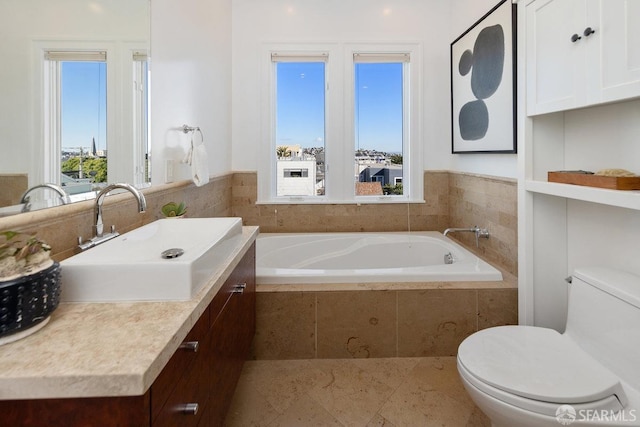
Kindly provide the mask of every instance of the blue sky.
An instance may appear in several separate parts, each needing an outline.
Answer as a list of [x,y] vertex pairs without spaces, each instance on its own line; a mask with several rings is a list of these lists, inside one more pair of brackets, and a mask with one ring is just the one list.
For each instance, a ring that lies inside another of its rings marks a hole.
[[380,151],[402,153],[402,63],[371,64],[367,63],[357,63],[355,70],[355,85],[357,89],[355,99],[356,148],[367,149],[376,149]]
[[[402,64],[397,63],[383,64],[356,64],[355,84],[357,88],[355,100],[356,139],[359,140],[359,148],[402,153]],[[277,84],[278,88],[277,111],[277,145],[292,145],[299,144],[303,147],[324,146],[324,63],[283,63],[278,64]],[[358,149],[358,143],[354,140],[354,149]]]
[[[356,139],[354,149],[359,148],[402,153],[402,64],[397,63],[381,64],[356,63],[355,76],[355,109]],[[299,144],[303,147],[313,147],[324,146],[324,113],[325,103],[324,74],[325,64],[320,62],[312,63],[278,63],[278,90],[277,145],[292,145]],[[62,144],[64,148],[80,146],[90,148],[94,136],[98,149],[106,149],[106,64],[99,62],[63,62],[62,77]]]
[[85,147],[90,149],[92,140],[95,136],[97,150],[106,149],[106,62],[62,62],[62,144],[63,148],[76,147]]
[[277,126],[276,145],[292,145],[299,144],[303,147],[314,147],[324,146],[324,112],[325,100],[324,81],[323,77],[325,64],[321,62],[312,62],[308,63],[279,63],[277,77]]

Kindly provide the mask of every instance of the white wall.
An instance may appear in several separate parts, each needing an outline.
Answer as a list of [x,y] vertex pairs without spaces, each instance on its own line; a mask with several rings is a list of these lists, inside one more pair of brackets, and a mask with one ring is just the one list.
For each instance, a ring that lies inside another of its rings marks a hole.
[[309,42],[421,42],[423,46],[423,114],[421,118],[425,169],[447,169],[450,149],[449,101],[449,0],[351,0],[347,1],[323,0],[233,0],[232,23],[232,44],[233,58],[232,71],[233,169],[241,171],[256,171],[260,160],[256,154],[260,145],[268,142],[267,136],[261,134],[261,75],[260,52],[264,43]]
[[[517,154],[448,154],[447,165],[446,169],[458,171],[475,173],[513,178],[517,177]],[[451,0],[451,21],[449,39],[447,43],[448,50],[450,43],[458,37],[497,4],[499,0]],[[450,75],[447,75],[447,81],[442,83],[450,86]],[[447,121],[450,125],[450,116]]]
[[[173,162],[174,175],[172,180],[191,179],[189,167],[181,162],[190,144],[190,135],[185,135],[180,129],[183,124],[201,127],[207,149],[211,176],[231,172],[231,0],[153,0],[151,8],[151,97],[152,183],[157,184],[165,182],[165,167],[167,158]],[[200,143],[199,135],[194,135],[194,143]]]

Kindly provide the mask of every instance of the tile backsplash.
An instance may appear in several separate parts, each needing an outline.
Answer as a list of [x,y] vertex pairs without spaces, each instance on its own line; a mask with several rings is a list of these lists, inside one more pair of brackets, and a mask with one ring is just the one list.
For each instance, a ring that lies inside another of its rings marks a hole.
[[[419,231],[432,230],[443,231],[448,227],[468,227],[476,225],[490,229],[491,237],[481,241],[479,249],[475,250],[475,241],[471,232],[451,235],[488,260],[497,264],[513,274],[517,274],[517,209],[516,180],[448,171],[424,171],[424,203],[374,204],[327,204],[319,205],[257,204],[257,174],[253,172],[237,172],[214,178],[205,186],[197,187],[188,181],[156,186],[143,191],[149,207],[144,214],[137,213],[135,200],[128,193],[110,196],[105,199],[104,210],[105,226],[114,224],[119,232],[125,232],[160,218],[160,207],[170,201],[184,201],[188,207],[188,217],[241,216],[245,225],[259,225],[262,232],[382,231]],[[91,237],[93,221],[93,200],[0,219],[0,230],[10,230],[35,232],[51,245],[54,259],[60,260],[75,254],[78,236]]]
[[[137,203],[129,192],[107,196],[104,201],[103,212],[105,227],[109,227],[113,224],[120,233],[129,231],[162,217],[160,207],[170,201],[184,201],[187,206],[187,216],[202,217],[231,216],[231,174],[211,179],[204,187],[197,187],[188,181],[158,186],[143,190],[147,203],[147,211],[138,214]],[[94,220],[94,201],[91,200],[53,208],[0,218],[0,231],[9,230],[31,232],[37,232],[38,236],[52,246],[52,258],[59,261],[75,254],[78,235],[86,239],[92,237]]]
[[27,174],[0,174],[0,187],[2,190],[0,193],[0,206],[9,206],[19,204],[22,196],[28,190],[28,178]]

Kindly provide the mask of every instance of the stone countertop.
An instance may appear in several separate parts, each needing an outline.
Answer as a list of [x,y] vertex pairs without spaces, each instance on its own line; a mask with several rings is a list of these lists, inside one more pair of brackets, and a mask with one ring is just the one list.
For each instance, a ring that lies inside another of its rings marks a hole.
[[226,259],[194,298],[188,301],[167,302],[85,303],[61,303],[46,326],[36,333],[25,338],[0,347],[0,400],[142,395],[146,392],[254,241],[258,233],[258,227],[245,226],[234,247]]

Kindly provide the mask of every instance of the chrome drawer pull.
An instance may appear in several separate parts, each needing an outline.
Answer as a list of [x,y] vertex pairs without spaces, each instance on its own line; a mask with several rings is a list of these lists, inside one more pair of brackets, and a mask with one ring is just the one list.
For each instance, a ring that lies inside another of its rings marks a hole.
[[199,342],[197,341],[187,341],[180,344],[179,348],[182,349],[188,350],[193,352],[197,352],[199,347]]
[[196,415],[198,411],[199,407],[199,403],[186,403],[188,404],[181,405],[179,408],[181,412],[185,415]]
[[247,285],[245,284],[247,283],[241,283],[234,286],[233,289],[232,293],[235,293],[242,294]]

